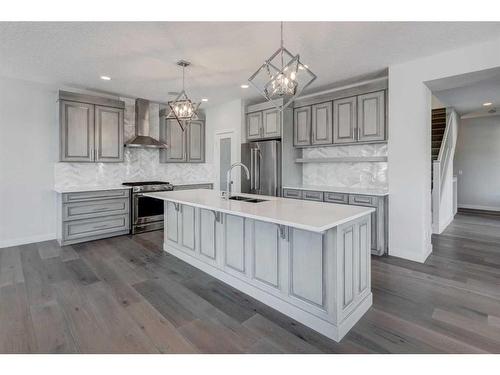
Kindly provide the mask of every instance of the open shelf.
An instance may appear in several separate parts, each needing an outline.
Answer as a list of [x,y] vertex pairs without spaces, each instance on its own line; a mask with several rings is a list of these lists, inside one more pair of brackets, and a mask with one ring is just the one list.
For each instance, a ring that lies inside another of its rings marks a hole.
[[336,157],[314,158],[297,158],[295,163],[339,163],[362,162],[387,162],[388,159],[387,156],[347,156],[343,157]]

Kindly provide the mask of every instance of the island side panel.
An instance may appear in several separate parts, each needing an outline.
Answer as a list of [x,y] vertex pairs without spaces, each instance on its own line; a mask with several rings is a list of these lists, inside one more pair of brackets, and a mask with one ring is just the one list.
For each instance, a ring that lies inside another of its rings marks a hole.
[[372,304],[369,279],[370,261],[370,214],[346,223],[321,234],[247,218],[179,204],[167,203],[166,208],[166,225],[164,249],[170,253],[330,338],[339,341]]

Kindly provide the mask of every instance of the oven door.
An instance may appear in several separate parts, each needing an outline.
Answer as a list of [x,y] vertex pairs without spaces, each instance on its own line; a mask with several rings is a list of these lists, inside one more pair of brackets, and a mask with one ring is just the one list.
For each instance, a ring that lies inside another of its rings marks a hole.
[[135,193],[137,194],[133,194],[133,225],[155,222],[164,220],[164,201],[159,199],[147,197],[140,193]]

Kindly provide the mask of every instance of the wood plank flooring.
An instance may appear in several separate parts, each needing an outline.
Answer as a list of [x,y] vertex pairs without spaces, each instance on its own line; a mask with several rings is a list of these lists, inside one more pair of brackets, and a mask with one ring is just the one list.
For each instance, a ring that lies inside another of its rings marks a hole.
[[433,253],[424,265],[392,257],[372,258],[373,307],[340,343],[336,343],[278,312],[162,251],[162,232],[152,232],[134,236],[126,236],[63,247],[52,241],[0,249],[0,353],[489,353],[500,353],[500,217],[476,212],[459,213],[443,234],[433,237]]

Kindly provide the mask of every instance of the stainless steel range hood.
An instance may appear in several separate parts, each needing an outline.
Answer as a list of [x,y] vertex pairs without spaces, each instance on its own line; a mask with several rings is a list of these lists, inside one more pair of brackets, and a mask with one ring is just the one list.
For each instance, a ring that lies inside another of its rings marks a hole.
[[137,98],[135,104],[135,137],[125,143],[125,147],[150,148],[167,148],[167,145],[155,139],[150,136],[149,108],[149,101],[145,99]]

